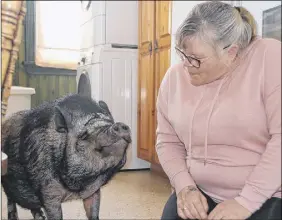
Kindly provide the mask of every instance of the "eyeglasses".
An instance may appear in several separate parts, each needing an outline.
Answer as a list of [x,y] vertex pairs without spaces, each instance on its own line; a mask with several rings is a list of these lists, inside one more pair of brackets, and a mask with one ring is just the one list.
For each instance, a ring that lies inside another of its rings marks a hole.
[[[188,60],[189,64],[196,68],[200,68],[201,63],[203,62],[202,60],[207,58],[199,59],[195,58],[185,54],[183,51],[176,47],[175,48],[176,50],[179,55],[183,61],[186,59]],[[224,46],[223,50],[231,46],[232,45],[229,45],[225,47]]]

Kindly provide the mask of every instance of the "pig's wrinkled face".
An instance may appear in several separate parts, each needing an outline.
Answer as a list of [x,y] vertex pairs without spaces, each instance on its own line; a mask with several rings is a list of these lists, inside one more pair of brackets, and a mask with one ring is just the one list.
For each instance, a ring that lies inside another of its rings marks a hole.
[[105,155],[117,153],[121,151],[120,153],[125,150],[125,149],[131,141],[131,134],[130,128],[126,125],[122,123],[115,123],[110,115],[106,115],[102,113],[97,113],[92,115],[87,119],[83,129],[82,128],[78,137],[78,147],[83,145],[88,144],[90,149],[93,148],[93,150],[103,153]]
[[103,158],[110,156],[116,157],[125,162],[125,153],[127,148],[131,142],[131,129],[126,125],[119,122],[115,122],[109,109],[106,103],[102,101],[98,103],[84,99],[83,104],[79,103],[76,107],[69,105],[68,108],[64,107],[65,110],[60,109],[56,114],[62,117],[57,117],[56,125],[58,131],[60,132],[60,126],[68,132],[69,139],[72,139],[72,146],[75,145],[76,151],[85,155],[86,157],[99,156]]

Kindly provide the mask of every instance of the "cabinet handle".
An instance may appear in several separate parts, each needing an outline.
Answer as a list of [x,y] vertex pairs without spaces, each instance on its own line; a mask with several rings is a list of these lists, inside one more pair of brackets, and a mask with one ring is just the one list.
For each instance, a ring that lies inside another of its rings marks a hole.
[[156,39],[154,42],[154,49],[155,51],[158,50],[158,41]]
[[148,50],[151,55],[152,52],[152,42],[150,41]]

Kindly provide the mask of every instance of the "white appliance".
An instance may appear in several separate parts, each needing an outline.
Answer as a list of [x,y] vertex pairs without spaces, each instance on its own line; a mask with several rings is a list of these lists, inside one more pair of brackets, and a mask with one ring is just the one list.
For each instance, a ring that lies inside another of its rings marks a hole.
[[31,107],[31,96],[35,94],[36,92],[34,88],[17,86],[11,86],[10,95],[8,99],[8,106],[5,118],[6,118],[13,114],[14,113],[24,110],[29,110]]
[[124,170],[146,169],[150,167],[150,163],[137,157],[137,115],[138,55],[137,47],[138,41],[138,1],[82,1],[82,21],[81,28],[82,34],[80,60],[76,78],[77,84],[77,92],[90,96],[96,100],[102,100],[107,103],[116,121],[120,121],[125,123],[131,127],[132,133],[132,143],[128,150],[127,157],[127,162],[123,169]]

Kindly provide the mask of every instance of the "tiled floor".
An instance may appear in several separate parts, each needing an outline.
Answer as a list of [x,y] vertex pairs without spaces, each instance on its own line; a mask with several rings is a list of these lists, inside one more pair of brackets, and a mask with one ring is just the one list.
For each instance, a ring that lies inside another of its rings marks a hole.
[[[149,171],[133,171],[131,172],[122,172],[117,174],[112,181],[110,181],[107,185],[103,187],[102,192],[100,215],[100,219],[160,219],[163,207],[170,193],[170,186],[168,180],[154,174]],[[64,219],[86,219],[82,201],[72,201],[63,204],[63,215]],[[32,219],[30,212],[18,207],[19,219]],[[2,190],[2,219],[7,219],[6,197]]]

